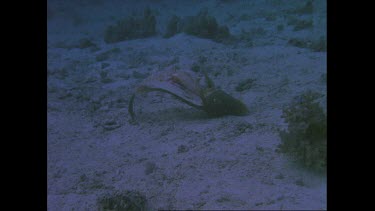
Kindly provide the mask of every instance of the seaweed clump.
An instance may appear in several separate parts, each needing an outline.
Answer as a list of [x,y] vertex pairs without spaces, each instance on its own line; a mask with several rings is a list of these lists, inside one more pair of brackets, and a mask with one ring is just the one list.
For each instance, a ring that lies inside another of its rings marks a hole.
[[193,16],[188,16],[183,19],[176,16],[175,15],[171,17],[167,25],[167,29],[164,38],[168,38],[176,34],[183,32],[187,34],[203,38],[210,39],[216,42],[227,42],[233,40],[233,36],[231,35],[229,30],[227,26],[220,26],[217,22],[216,18],[212,16],[208,15],[208,10],[201,10],[197,15]]
[[115,25],[111,25],[105,30],[104,41],[107,43],[114,43],[133,39],[144,38],[156,35],[156,20],[150,9],[146,8],[144,11],[143,17],[131,16],[119,21]]
[[309,169],[320,171],[324,171],[326,167],[327,157],[326,149],[327,145],[327,130],[326,115],[323,109],[317,101],[322,95],[316,92],[308,91],[295,98],[290,105],[283,109],[282,117],[285,119],[288,124],[288,131],[280,131],[281,144],[279,146],[281,152],[291,155],[296,161]]
[[138,192],[134,191],[126,191],[124,192],[118,192],[111,194],[107,194],[102,196],[97,199],[97,203],[98,209],[100,211],[145,211],[146,209],[146,201],[145,197]]

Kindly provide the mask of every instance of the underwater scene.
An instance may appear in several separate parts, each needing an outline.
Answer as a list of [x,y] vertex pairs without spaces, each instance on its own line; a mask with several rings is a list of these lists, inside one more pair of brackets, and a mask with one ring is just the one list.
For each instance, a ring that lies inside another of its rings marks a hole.
[[327,6],[324,0],[60,0],[47,0],[47,206],[49,211],[70,210],[262,210],[327,210],[327,105]]

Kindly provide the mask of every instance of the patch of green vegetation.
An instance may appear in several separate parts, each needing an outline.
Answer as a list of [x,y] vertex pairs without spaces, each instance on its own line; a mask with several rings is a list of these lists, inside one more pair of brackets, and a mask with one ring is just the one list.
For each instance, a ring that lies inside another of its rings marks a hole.
[[103,211],[145,211],[146,209],[146,199],[143,195],[138,192],[134,191],[125,191],[123,192],[118,192],[111,194],[107,194],[102,196],[97,199],[97,202],[98,210]]
[[118,21],[115,25],[111,25],[105,30],[104,41],[107,43],[114,43],[133,39],[144,38],[156,35],[156,20],[150,9],[146,8],[144,11],[143,17],[132,16],[122,19],[124,20]]
[[280,151],[293,157],[297,162],[310,169],[321,171],[325,171],[327,160],[327,153],[326,149],[327,145],[327,126],[326,115],[323,109],[317,101],[322,95],[318,93],[310,91],[307,91],[293,100],[288,106],[284,108],[282,116],[288,124],[288,129],[285,131],[280,131],[281,144],[279,145]]

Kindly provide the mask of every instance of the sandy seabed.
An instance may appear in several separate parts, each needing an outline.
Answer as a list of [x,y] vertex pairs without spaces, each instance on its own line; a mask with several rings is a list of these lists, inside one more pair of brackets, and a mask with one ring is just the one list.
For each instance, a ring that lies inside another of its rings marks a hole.
[[[48,38],[48,192],[48,210],[97,210],[96,199],[103,193],[125,190],[137,190],[145,196],[150,210],[167,209],[235,209],[258,210],[266,209],[285,210],[297,209],[326,210],[326,176],[299,168],[285,155],[278,152],[277,147],[280,142],[278,130],[288,128],[281,116],[283,107],[294,97],[309,89],[326,94],[326,53],[290,45],[287,41],[293,38],[312,39],[325,35],[325,1],[314,1],[314,13],[305,15],[285,14],[286,10],[303,6],[303,1],[181,1],[180,5],[171,4],[175,1],[153,1],[152,5],[145,1],[83,1],[79,4],[62,1],[49,1]],[[131,124],[128,109],[129,98],[142,79],[153,73],[172,67],[190,71],[192,66],[203,57],[207,60],[206,65],[215,84],[247,105],[250,111],[248,116],[227,116],[219,118],[207,118],[206,114],[184,104],[165,94],[153,93],[136,99],[135,108],[138,124]],[[243,31],[261,27],[265,31],[260,35],[254,34],[251,45],[243,42],[228,45],[184,34],[178,34],[168,39],[162,38],[165,22],[171,14],[194,15],[203,7],[207,7],[209,11],[220,23],[228,26],[232,34],[237,35]],[[108,44],[103,41],[103,35],[106,27],[119,17],[124,17],[132,11],[141,10],[147,3],[156,12],[159,36]],[[298,31],[287,22],[293,16],[313,20],[314,26]],[[255,79],[254,85],[250,89],[239,92],[235,88],[242,81],[249,78]],[[98,47],[80,49],[73,45],[83,38],[90,39]],[[111,52],[103,59],[97,57],[105,52]]]

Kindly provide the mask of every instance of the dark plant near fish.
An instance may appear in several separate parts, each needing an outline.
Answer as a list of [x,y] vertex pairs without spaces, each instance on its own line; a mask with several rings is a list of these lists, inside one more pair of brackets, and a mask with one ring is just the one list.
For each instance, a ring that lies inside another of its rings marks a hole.
[[308,91],[297,97],[286,107],[283,110],[282,116],[288,124],[288,129],[285,131],[280,131],[281,144],[279,145],[281,152],[291,155],[291,157],[295,158],[297,162],[310,169],[321,171],[325,171],[327,159],[327,154],[326,150],[327,144],[327,128],[326,115],[323,109],[319,104],[318,99],[323,96],[317,92]]

